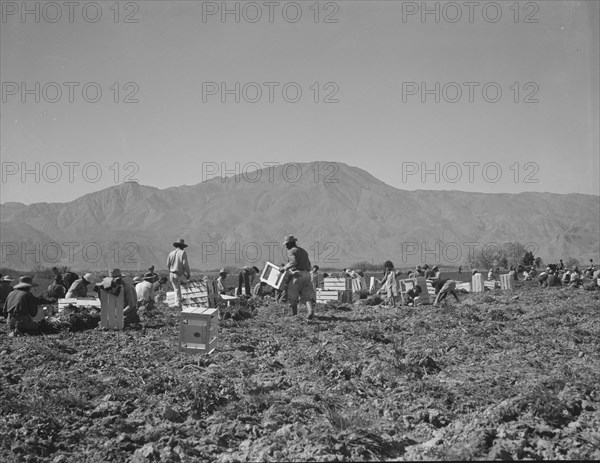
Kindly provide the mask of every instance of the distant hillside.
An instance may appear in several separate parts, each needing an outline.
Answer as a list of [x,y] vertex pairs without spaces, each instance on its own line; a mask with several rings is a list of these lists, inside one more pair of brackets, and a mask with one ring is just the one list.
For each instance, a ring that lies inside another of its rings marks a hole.
[[189,245],[188,252],[193,267],[207,269],[228,265],[263,264],[267,259],[279,264],[283,259],[281,242],[285,234],[294,234],[308,251],[314,263],[324,266],[345,266],[358,261],[381,262],[389,258],[399,267],[420,263],[465,264],[471,250],[480,251],[486,244],[512,242],[535,243],[539,254],[547,263],[569,256],[600,261],[600,197],[577,194],[560,195],[547,193],[489,194],[452,191],[404,191],[389,186],[363,170],[340,163],[319,163],[318,176],[313,163],[281,166],[227,179],[216,178],[191,186],[174,187],[163,190],[134,183],[127,183],[86,195],[68,203],[4,204],[0,206],[0,230],[2,237],[2,267],[29,269],[38,265],[68,265],[77,269],[105,270],[114,267],[142,270],[152,264],[162,269],[174,240],[184,238]]

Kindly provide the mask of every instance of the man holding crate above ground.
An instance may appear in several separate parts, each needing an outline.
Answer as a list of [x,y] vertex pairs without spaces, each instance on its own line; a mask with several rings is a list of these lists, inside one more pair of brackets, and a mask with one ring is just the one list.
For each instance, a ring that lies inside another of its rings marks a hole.
[[296,244],[297,240],[293,235],[287,235],[284,239],[284,245],[287,249],[288,263],[280,268],[280,272],[290,271],[291,277],[287,283],[287,298],[291,307],[293,316],[297,315],[297,307],[300,300],[305,301],[308,312],[307,317],[309,321],[314,318],[314,304],[316,300],[316,294],[311,279],[311,263],[307,252]]
[[184,250],[187,246],[182,238],[176,242],[172,243],[175,248],[168,256],[167,263],[167,267],[170,273],[170,280],[174,288],[176,299],[176,305],[181,306],[182,295],[181,292],[181,283],[185,283],[185,281],[190,279],[190,269],[187,255]]

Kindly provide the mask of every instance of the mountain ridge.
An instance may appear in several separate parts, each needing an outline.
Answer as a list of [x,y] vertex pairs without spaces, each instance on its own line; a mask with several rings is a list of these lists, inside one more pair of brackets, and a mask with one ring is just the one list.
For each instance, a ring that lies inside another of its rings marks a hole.
[[[0,229],[2,233],[2,266],[28,270],[36,265],[64,265],[84,269],[123,267],[147,268],[151,264],[162,267],[173,241],[182,237],[188,242],[191,264],[196,268],[215,268],[227,265],[263,264],[267,260],[281,260],[285,256],[267,250],[279,247],[284,234],[294,234],[302,247],[312,248],[311,259],[320,266],[344,266],[363,260],[378,262],[389,258],[403,266],[426,260],[455,265],[464,264],[464,259],[453,263],[439,250],[436,255],[426,255],[429,249],[454,243],[463,248],[470,242],[484,244],[509,242],[534,243],[537,247],[536,254],[549,261],[570,257],[599,259],[600,197],[575,193],[564,194],[532,192],[512,193],[477,193],[449,190],[403,190],[390,186],[363,170],[343,163],[313,162],[287,164],[223,178],[217,177],[195,184],[164,189],[128,182],[87,194],[66,203],[0,204]],[[32,246],[50,247],[54,241],[62,249],[64,240],[75,240],[83,248],[86,243],[97,243],[102,257],[96,261],[88,256],[69,256],[66,262],[64,251],[58,261],[48,262],[42,251],[27,255]],[[134,242],[136,259],[125,260],[116,250]],[[411,254],[413,244],[421,248],[426,256]],[[257,247],[262,249],[250,256],[250,250]],[[301,175],[292,174],[300,168]]]

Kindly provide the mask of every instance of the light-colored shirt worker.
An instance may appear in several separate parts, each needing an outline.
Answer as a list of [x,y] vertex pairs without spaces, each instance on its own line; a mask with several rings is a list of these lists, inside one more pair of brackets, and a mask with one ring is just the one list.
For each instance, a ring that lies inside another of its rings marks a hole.
[[86,273],[83,277],[73,282],[65,296],[67,298],[82,298],[87,296],[88,292],[88,284],[93,288],[95,281],[93,273]]
[[181,290],[181,284],[190,278],[190,269],[187,255],[184,250],[187,246],[182,238],[172,244],[176,249],[169,254],[167,261],[167,267],[170,273],[170,280],[173,286],[176,298],[176,304],[180,306],[182,297]]
[[137,299],[138,303],[147,303],[153,300],[153,283],[147,280],[145,280],[140,283],[136,285],[135,290],[137,295]]
[[184,276],[189,279],[190,275],[190,269],[187,254],[182,247],[174,250],[168,255],[167,264],[170,273],[174,273],[180,276]]

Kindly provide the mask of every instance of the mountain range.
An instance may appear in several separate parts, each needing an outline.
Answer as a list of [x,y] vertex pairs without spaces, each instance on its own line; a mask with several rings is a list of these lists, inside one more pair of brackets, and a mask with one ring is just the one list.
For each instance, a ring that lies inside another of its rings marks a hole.
[[282,241],[285,235],[293,234],[308,252],[312,262],[323,267],[343,267],[361,261],[378,264],[389,258],[400,268],[424,262],[446,265],[465,265],[482,252],[492,255],[498,244],[513,242],[525,244],[547,263],[573,257],[583,260],[600,260],[600,197],[590,195],[541,193],[495,194],[454,191],[401,190],[387,185],[364,170],[341,163],[319,162],[283,165],[227,177],[216,177],[194,185],[162,189],[128,182],[86,195],[67,203],[37,203],[28,205],[12,202],[0,205],[1,267],[26,270],[39,266],[65,265],[78,270],[105,270],[115,267],[139,271],[155,264],[157,270],[164,269],[173,242],[183,237],[189,245],[187,250],[192,268],[208,270],[226,266],[263,265],[267,260],[277,264],[284,261]]

